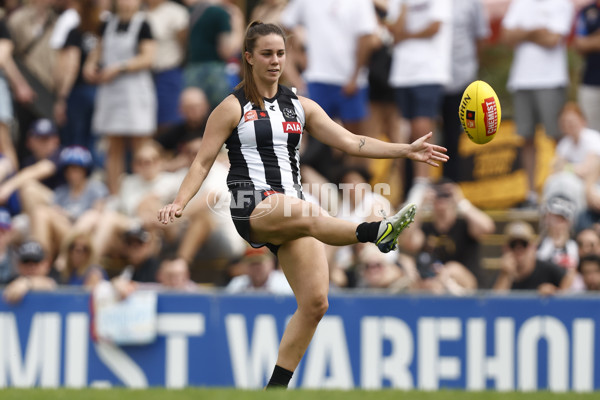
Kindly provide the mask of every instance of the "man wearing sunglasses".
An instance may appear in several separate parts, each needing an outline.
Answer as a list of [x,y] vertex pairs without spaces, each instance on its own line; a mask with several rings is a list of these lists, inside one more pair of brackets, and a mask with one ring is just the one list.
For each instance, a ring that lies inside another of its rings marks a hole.
[[508,224],[505,229],[506,243],[503,249],[503,255],[501,261],[501,270],[493,288],[500,291],[511,290],[536,290],[543,295],[551,295],[560,290],[568,289],[571,285],[573,278],[573,272],[564,269],[552,263],[536,259],[536,240],[533,228],[529,223],[522,221],[515,221]]
[[26,240],[16,249],[16,275],[10,280],[3,293],[3,300],[11,304],[19,303],[28,292],[33,291],[51,291],[56,288],[59,276],[56,270],[52,267],[49,259],[41,244],[37,241],[33,240]]

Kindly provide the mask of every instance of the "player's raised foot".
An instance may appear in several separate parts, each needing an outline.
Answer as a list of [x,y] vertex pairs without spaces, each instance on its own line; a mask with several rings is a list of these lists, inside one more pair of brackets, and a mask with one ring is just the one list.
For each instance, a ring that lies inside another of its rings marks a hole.
[[379,227],[378,236],[375,242],[381,252],[386,253],[395,249],[398,236],[402,233],[403,230],[413,222],[416,213],[417,207],[414,203],[409,203],[393,216],[382,220]]

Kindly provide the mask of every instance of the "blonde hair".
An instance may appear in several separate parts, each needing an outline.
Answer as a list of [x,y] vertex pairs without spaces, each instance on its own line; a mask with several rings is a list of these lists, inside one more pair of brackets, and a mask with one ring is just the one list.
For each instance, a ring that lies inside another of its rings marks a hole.
[[[64,270],[61,271],[61,277],[65,283],[68,280],[73,272],[79,275],[83,275],[88,268],[97,261],[98,254],[93,244],[91,233],[80,231],[75,231],[68,234],[62,242],[60,251],[65,257],[66,264]],[[88,255],[87,262],[77,267],[73,265],[69,253],[75,242],[82,241],[83,242],[88,251]]]

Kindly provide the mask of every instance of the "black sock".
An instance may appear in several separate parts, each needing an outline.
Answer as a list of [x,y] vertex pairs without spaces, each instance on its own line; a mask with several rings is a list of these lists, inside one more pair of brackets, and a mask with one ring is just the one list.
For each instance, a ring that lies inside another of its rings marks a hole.
[[356,229],[356,236],[359,242],[365,243],[368,242],[376,242],[380,224],[380,222],[365,222],[358,225]]
[[287,388],[290,380],[292,378],[293,372],[276,365],[274,369],[273,373],[266,387],[267,389],[276,388]]

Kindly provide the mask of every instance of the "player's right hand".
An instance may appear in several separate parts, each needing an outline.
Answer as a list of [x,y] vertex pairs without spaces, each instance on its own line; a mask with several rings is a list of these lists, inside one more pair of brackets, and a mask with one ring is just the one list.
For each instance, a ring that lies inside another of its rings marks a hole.
[[183,207],[175,203],[171,203],[161,208],[158,212],[158,221],[164,224],[168,224],[169,222],[173,222],[175,218],[181,217],[183,211]]

